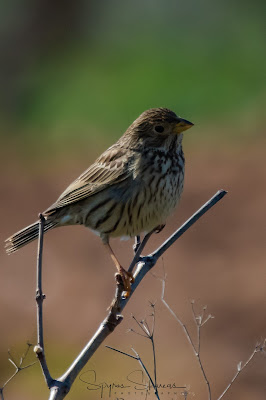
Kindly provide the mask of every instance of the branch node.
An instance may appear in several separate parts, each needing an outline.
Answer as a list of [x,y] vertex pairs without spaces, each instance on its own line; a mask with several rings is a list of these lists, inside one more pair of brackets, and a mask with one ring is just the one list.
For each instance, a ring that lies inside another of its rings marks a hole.
[[38,357],[42,354],[43,354],[44,350],[40,345],[35,345],[33,350],[34,352]]
[[117,325],[118,325],[122,322],[123,318],[123,316],[114,312],[111,310],[109,314],[103,323],[103,327],[105,327],[106,326],[110,332],[113,332]]
[[45,221],[45,218],[41,212],[40,214],[39,212],[38,217],[40,221],[41,223],[41,221]]
[[145,264],[145,265],[149,270],[152,269],[152,268],[155,264],[157,260],[157,258],[156,257],[152,255],[147,255],[149,256],[143,256],[139,261],[139,263]]
[[41,301],[45,299],[46,297],[47,296],[43,293],[42,292],[40,289],[37,289],[36,292],[36,301]]

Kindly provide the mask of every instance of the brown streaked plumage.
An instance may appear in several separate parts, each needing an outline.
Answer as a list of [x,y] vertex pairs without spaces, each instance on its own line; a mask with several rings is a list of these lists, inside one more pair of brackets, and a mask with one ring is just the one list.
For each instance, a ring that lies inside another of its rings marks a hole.
[[[118,141],[108,149],[79,177],[63,192],[56,202],[49,207],[43,214],[46,219],[45,226],[45,232],[51,228],[67,225],[83,224],[99,234],[104,244],[108,245],[113,259],[119,271],[122,275],[126,289],[129,290],[129,284],[126,275],[109,246],[109,238],[127,236],[132,237],[138,235],[142,232],[148,232],[165,223],[166,218],[172,213],[178,203],[183,189],[184,173],[184,157],[182,149],[182,132],[194,125],[179,117],[173,112],[165,108],[155,108],[146,111],[137,118]],[[10,254],[38,237],[39,221],[16,233],[6,240],[7,253]]]

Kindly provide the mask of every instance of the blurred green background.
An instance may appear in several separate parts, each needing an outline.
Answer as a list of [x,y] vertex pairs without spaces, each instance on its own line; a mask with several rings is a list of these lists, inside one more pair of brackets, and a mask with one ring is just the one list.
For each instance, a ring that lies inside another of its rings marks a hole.
[[209,124],[221,127],[224,135],[258,135],[265,121],[265,71],[266,63],[265,40],[265,2],[258,0],[252,2],[231,0],[216,1],[206,0],[178,1],[174,0],[130,1],[18,1],[12,0],[0,4],[1,44],[1,94],[2,134],[5,139],[16,134],[27,147],[41,145],[50,140],[60,150],[76,141],[87,144],[89,140],[97,140],[98,135],[118,137],[135,118],[145,109],[156,106],[166,106],[192,120],[206,132]]
[[[262,315],[266,307],[265,286],[266,171],[265,167],[266,79],[265,1],[229,0],[126,0],[10,0],[0,2],[0,154],[2,163],[1,224],[0,241],[33,221],[38,213],[47,208],[72,181],[105,149],[119,138],[133,120],[147,108],[163,106],[192,121],[196,125],[183,137],[187,169],[184,195],[177,212],[160,235],[155,235],[147,251],[152,250],[220,188],[229,190],[225,200],[185,234],[157,266],[153,274],[161,277],[163,264],[168,274],[167,294],[169,302],[193,331],[189,299],[194,298],[201,304],[208,304],[212,314],[218,316],[204,330],[203,346],[204,362],[217,399],[235,372],[237,363],[248,358],[259,338],[266,335],[266,322]],[[105,315],[114,291],[114,269],[98,238],[79,226],[49,233],[45,239],[44,273],[45,307],[45,332],[48,361],[53,377],[59,377],[94,332]],[[158,315],[156,333],[159,378],[161,382],[176,381],[179,385],[190,384],[190,398],[206,400],[206,388],[187,342],[160,303],[161,284],[150,273],[124,313],[124,321],[106,343],[128,353],[132,344],[144,356],[150,367],[151,357],[147,347],[138,337],[126,334],[127,329],[132,327],[131,312],[141,320],[148,312],[148,301],[158,300]],[[1,316],[0,385],[12,374],[12,367],[7,360],[8,347],[18,359],[28,341],[36,342],[35,301],[35,257],[37,244],[33,243],[9,258],[1,249],[0,312]],[[265,359],[254,362],[225,399],[265,400]],[[46,399],[48,395],[38,364],[12,382],[6,392],[6,400]],[[88,369],[97,369],[101,380],[113,381],[119,379],[136,367],[124,359],[109,353],[102,346],[88,365]],[[113,241],[115,250],[126,267],[131,256],[131,243]],[[68,399],[97,399],[77,380]],[[131,395],[125,400],[142,400]]]

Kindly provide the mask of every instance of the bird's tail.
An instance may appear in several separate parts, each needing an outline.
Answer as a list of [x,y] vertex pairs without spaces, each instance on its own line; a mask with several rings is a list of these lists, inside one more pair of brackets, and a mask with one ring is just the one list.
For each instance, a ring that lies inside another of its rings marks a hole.
[[[11,254],[13,253],[25,245],[36,239],[39,235],[39,221],[36,222],[28,226],[11,236],[7,239],[5,240],[6,246],[5,244],[7,254]],[[58,222],[52,221],[45,221],[44,232],[45,232],[54,227],[58,224]]]

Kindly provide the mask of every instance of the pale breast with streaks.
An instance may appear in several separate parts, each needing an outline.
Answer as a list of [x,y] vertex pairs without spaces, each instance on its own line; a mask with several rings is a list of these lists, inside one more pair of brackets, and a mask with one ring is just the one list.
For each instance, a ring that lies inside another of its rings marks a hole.
[[146,154],[138,159],[139,164],[138,167],[134,166],[134,171],[131,178],[118,185],[103,190],[100,197],[96,195],[80,202],[75,207],[75,221],[71,218],[65,224],[83,224],[91,229],[102,237],[102,239],[110,237],[132,237],[138,235],[143,232],[148,232],[156,227],[165,223],[167,218],[172,214],[178,203],[183,190],[184,174],[184,159],[182,149],[179,152],[169,153],[164,150],[148,150]]
[[127,236],[131,237],[144,232],[148,232],[159,225],[164,224],[166,220],[173,212],[178,203],[183,190],[184,176],[184,159],[182,150],[178,153],[169,155],[165,152],[156,151],[152,151],[145,156],[145,165],[142,172],[138,175],[138,189],[133,197],[128,201],[121,218],[125,223],[119,224],[116,231],[112,232],[110,236]]

